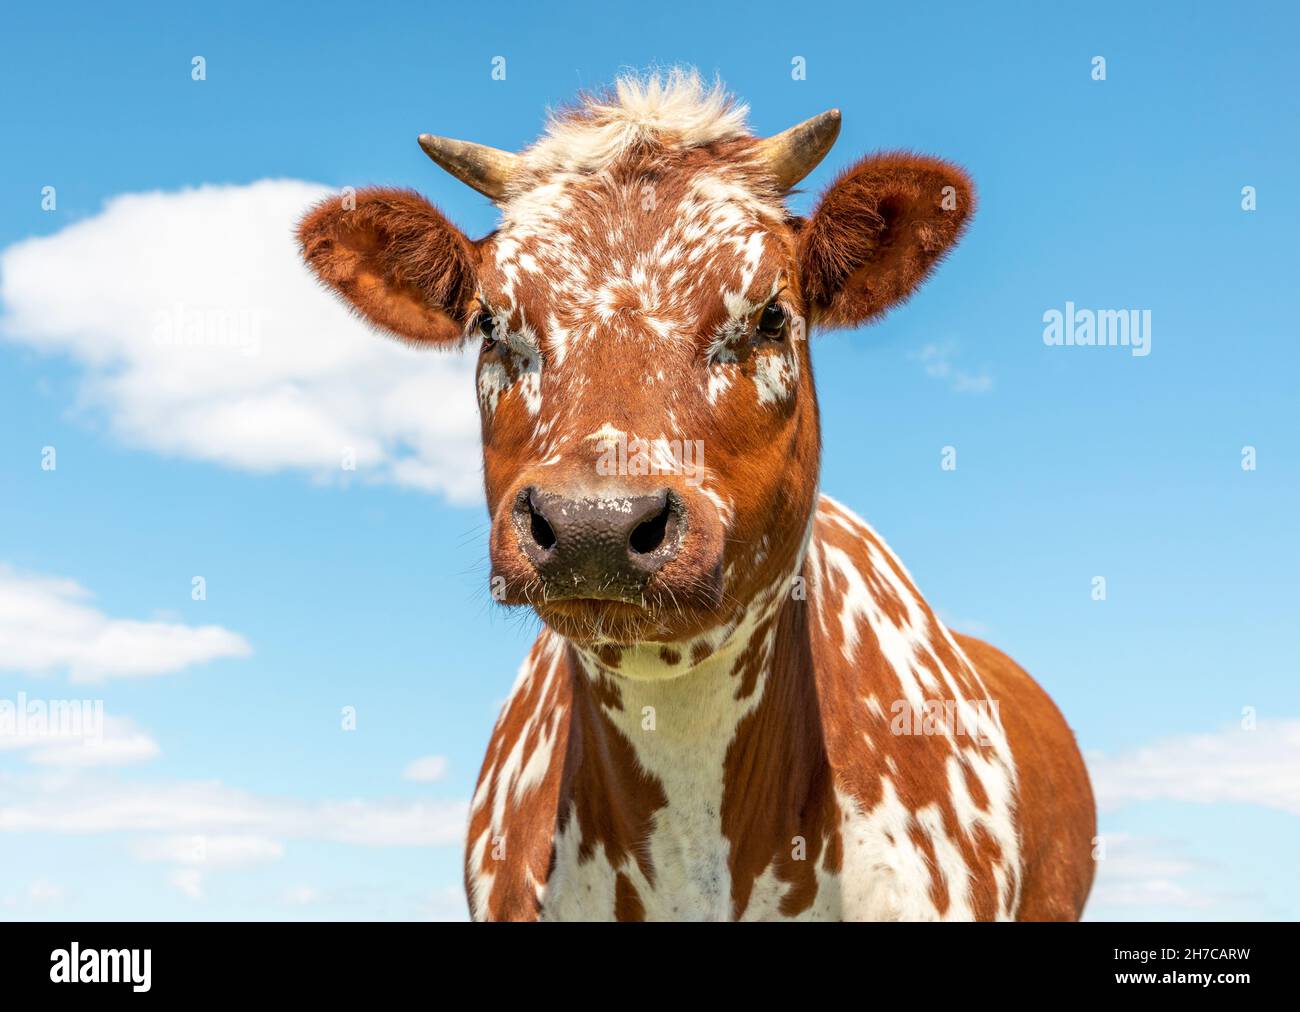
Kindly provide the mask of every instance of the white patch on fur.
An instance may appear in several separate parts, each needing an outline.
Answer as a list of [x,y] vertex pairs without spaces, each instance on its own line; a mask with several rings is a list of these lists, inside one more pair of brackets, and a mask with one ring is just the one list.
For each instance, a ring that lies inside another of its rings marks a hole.
[[604,450],[612,445],[616,445],[621,441],[625,441],[629,438],[626,433],[607,421],[596,430],[584,437],[585,441],[591,441],[598,444],[597,449]]
[[757,218],[765,218],[776,221],[782,220],[784,213],[781,204],[756,193],[729,176],[715,171],[695,176],[691,183],[691,191],[708,204],[719,206],[736,206],[744,208]]
[[481,409],[489,416],[494,414],[502,394],[516,383],[530,414],[536,416],[541,410],[540,376],[541,370],[541,355],[536,332],[524,322],[518,328],[502,334],[499,338],[505,353],[509,358],[516,379],[510,380],[511,371],[501,362],[487,361],[479,369],[477,383]]
[[754,379],[760,404],[774,403],[788,399],[796,391],[799,375],[797,358],[778,353],[771,353],[757,356]]
[[707,390],[707,397],[710,405],[716,405],[718,398],[731,387],[731,378],[725,365],[721,363],[711,363],[709,367],[709,374]]
[[506,368],[499,362],[487,362],[480,367],[477,380],[479,398],[481,409],[489,415],[494,414],[500,395],[509,384],[509,378]]

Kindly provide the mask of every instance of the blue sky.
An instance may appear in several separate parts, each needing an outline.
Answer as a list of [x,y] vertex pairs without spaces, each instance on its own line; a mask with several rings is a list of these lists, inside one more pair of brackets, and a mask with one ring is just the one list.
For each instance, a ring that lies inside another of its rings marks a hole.
[[[138,4],[129,16],[84,3],[12,10],[0,51],[0,452],[0,699],[101,699],[109,743],[90,766],[65,742],[0,741],[0,918],[461,918],[459,824],[494,717],[537,626],[486,604],[485,513],[480,502],[468,364],[386,345],[313,290],[291,257],[288,223],[326,188],[381,183],[418,187],[474,236],[492,227],[489,203],[433,168],[414,142],[426,130],[517,148],[537,135],[545,109],[630,67],[694,64],[748,101],[755,130],[771,133],[832,105],[844,110],[841,140],[793,203],[805,210],[835,171],[872,148],[915,148],[965,164],[979,185],[980,213],[961,246],[914,301],[874,328],[819,337],[813,352],[825,427],[823,488],[867,518],[891,543],[950,625],[993,640],[1038,676],[1068,716],[1095,771],[1106,850],[1091,917],[1300,917],[1300,698],[1296,654],[1300,493],[1295,306],[1297,15],[1284,5],[1089,4],[1066,10],[817,3],[798,10],[761,1],[738,8],[664,2],[616,15],[608,4],[469,6],[315,4],[310,15],[243,3],[202,11]],[[1044,345],[1043,313],[1075,306],[1152,311],[1152,352]],[[158,326],[183,327],[194,315],[245,344],[159,353]],[[358,470],[341,472],[339,446],[357,450]],[[939,468],[942,447],[956,447],[957,470]],[[493,56],[506,57],[506,80],[491,79]],[[1257,210],[1242,210],[1242,187],[1255,187]],[[191,80],[192,57],[206,59],[206,80]]]

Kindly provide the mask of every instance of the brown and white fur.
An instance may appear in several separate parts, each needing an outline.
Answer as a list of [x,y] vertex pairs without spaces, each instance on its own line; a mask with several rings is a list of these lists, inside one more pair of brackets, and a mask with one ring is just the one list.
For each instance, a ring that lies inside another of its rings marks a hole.
[[[820,436],[807,330],[859,326],[908,298],[959,238],[974,208],[972,184],[957,166],[902,151],[869,156],[842,171],[807,219],[792,215],[745,123],[745,109],[688,73],[628,81],[555,116],[543,138],[522,154],[499,203],[500,228],[472,242],[416,193],[378,188],[322,204],[304,219],[299,233],[307,263],[369,321],[412,342],[451,347],[485,332],[477,370],[494,586],[504,604],[532,606],[545,623],[493,731],[470,812],[465,879],[472,916],[484,920],[585,919],[1077,919],[1093,879],[1094,801],[1074,736],[1045,692],[1002,652],[945,628],[881,538],[858,517],[818,491]],[[670,505],[671,540],[641,577],[555,576],[546,502],[577,505],[605,518],[653,494]],[[611,448],[675,446],[678,440],[704,448],[700,467],[602,470]]]

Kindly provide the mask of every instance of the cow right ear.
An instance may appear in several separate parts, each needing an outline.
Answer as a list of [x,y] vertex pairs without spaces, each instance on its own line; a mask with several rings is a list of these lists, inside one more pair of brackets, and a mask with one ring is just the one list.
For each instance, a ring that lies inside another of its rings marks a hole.
[[449,347],[462,341],[475,301],[477,253],[475,245],[424,198],[410,190],[375,188],[358,191],[353,198],[330,198],[312,209],[299,224],[298,237],[303,258],[319,279],[343,297],[368,323],[414,343]]

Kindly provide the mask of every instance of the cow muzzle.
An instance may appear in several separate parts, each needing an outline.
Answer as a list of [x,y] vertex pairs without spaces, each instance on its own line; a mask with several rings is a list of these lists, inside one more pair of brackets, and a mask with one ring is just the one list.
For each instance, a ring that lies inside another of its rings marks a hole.
[[529,486],[517,493],[511,513],[519,548],[534,568],[548,602],[577,599],[639,602],[655,574],[677,557],[688,528],[687,509],[680,495],[668,488],[646,494],[573,496]]

